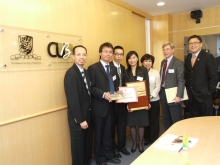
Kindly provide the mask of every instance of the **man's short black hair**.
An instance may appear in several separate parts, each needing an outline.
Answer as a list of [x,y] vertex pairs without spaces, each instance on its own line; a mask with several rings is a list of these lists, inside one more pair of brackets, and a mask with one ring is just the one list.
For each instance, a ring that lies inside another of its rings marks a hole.
[[87,54],[87,50],[84,46],[80,45],[78,45],[74,47],[72,51],[73,55],[75,55],[75,49],[79,47],[81,47],[85,49]]

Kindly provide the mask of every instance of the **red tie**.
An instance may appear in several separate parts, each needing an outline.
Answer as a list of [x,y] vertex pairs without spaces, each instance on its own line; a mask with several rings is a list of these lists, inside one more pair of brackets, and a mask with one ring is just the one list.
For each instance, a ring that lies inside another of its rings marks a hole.
[[166,72],[167,64],[167,60],[165,60],[163,67],[162,78],[161,83],[161,87],[164,83],[165,73]]

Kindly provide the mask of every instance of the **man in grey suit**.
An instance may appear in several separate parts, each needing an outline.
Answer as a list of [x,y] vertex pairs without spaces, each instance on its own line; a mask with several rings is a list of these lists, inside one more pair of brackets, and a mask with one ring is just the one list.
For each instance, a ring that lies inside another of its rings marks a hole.
[[[174,53],[174,45],[170,42],[165,42],[162,47],[165,58],[161,63],[160,76],[161,74],[161,87],[160,94],[161,102],[163,117],[163,121],[165,129],[167,129],[173,124],[176,122],[180,121],[182,119],[181,112],[181,99],[183,96],[184,86],[185,88],[184,81],[184,62],[178,59],[173,55]],[[173,98],[174,103],[167,103],[166,95],[165,90],[167,88],[171,88],[173,87],[177,87],[177,91],[176,96],[177,97]]]

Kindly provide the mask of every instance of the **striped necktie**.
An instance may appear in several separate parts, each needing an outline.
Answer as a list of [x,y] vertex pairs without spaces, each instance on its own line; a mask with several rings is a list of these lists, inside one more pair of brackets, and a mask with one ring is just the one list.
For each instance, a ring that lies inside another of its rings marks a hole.
[[117,67],[117,70],[120,82],[119,80],[119,86],[122,86],[122,80],[120,67]]
[[82,73],[82,75],[85,85],[86,83],[86,87],[88,90],[88,85],[86,79],[84,72],[85,71],[80,72]]

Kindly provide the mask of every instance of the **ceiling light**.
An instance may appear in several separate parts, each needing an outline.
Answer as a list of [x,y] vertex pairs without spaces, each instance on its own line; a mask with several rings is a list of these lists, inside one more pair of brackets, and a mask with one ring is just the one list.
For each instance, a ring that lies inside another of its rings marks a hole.
[[161,6],[165,5],[165,2],[161,2],[157,3],[157,6]]

